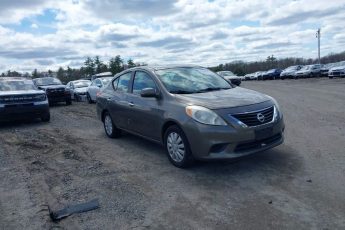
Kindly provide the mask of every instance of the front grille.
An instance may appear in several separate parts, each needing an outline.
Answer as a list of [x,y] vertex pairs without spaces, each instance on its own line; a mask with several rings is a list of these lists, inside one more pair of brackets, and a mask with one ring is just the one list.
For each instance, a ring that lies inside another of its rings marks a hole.
[[61,88],[57,89],[47,89],[46,93],[47,91],[47,95],[48,94],[52,96],[59,95],[63,95],[65,91],[65,90],[64,88]]
[[334,71],[330,73],[332,74],[331,75],[337,76],[342,74],[338,71]]
[[0,98],[0,102],[2,103],[9,104],[26,103],[36,102],[45,100],[45,96],[41,94],[38,94],[34,95],[17,95],[1,96]]
[[[271,107],[261,110],[253,112],[237,114],[230,115],[237,119],[243,123],[248,126],[256,126],[268,123],[272,121],[273,119],[274,112],[274,108],[272,105]],[[263,119],[260,120],[259,118],[262,118],[263,115]]]

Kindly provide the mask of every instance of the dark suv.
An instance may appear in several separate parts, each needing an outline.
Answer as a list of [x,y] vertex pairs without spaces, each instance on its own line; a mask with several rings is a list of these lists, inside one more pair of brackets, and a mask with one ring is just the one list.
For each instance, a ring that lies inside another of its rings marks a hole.
[[265,80],[269,80],[267,79],[274,80],[280,78],[280,75],[282,71],[281,69],[273,69],[269,70],[262,75],[262,79]]
[[37,118],[41,118],[41,120],[46,122],[50,120],[50,115],[48,102],[46,94],[44,91],[37,89],[32,80],[21,78],[12,77],[10,78],[0,78],[0,121],[6,121],[16,119]]
[[71,105],[71,93],[69,89],[67,89],[65,85],[63,85],[59,79],[51,77],[46,77],[42,78],[37,78],[33,80],[36,86],[40,89],[44,90],[46,93],[48,97],[49,103],[50,104],[61,102],[65,102],[67,106],[68,105]]
[[99,118],[103,121],[105,132],[109,137],[120,137],[121,129],[164,145],[169,159],[176,167],[185,167],[195,159],[209,160],[214,159],[228,159],[235,158],[272,148],[282,143],[284,127],[283,116],[276,101],[271,97],[251,90],[233,86],[223,78],[206,68],[195,66],[169,66],[165,67],[138,67],[127,70],[115,76],[113,80],[97,95],[97,110]]

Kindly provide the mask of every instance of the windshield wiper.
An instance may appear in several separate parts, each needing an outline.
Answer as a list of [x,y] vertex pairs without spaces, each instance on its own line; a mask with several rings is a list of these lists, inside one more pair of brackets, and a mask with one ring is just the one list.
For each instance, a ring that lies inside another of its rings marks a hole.
[[172,90],[174,91],[170,91],[170,93],[175,94],[191,94],[196,93],[192,91],[180,90]]
[[223,87],[211,87],[207,88],[196,91],[196,93],[201,93],[205,92],[216,91],[229,89],[231,88]]

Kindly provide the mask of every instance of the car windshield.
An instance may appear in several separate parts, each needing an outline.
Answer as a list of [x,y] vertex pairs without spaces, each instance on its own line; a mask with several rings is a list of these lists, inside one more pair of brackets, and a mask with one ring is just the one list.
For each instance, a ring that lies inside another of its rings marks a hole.
[[309,70],[310,68],[310,66],[305,66],[300,70]]
[[166,88],[170,93],[183,94],[199,93],[219,90],[228,89],[232,88],[230,84],[220,76],[205,68],[197,67],[180,67],[178,68],[172,68],[157,70],[156,73]]
[[74,82],[74,87],[77,88],[82,88],[87,87],[91,84],[90,83],[89,81],[77,81],[79,82]]
[[285,69],[286,70],[297,70],[297,66],[291,66]]
[[107,85],[113,78],[114,77],[107,77],[105,78],[101,78],[101,80],[103,84],[103,85]]
[[32,81],[30,80],[11,80],[7,81],[0,80],[0,91],[16,91],[31,90],[35,90],[36,88]]
[[35,84],[39,86],[52,85],[60,85],[62,84],[60,80],[56,78],[49,77],[47,78],[40,78],[34,79]]
[[218,74],[224,77],[225,76],[235,76],[235,74],[230,71],[221,71],[217,73],[220,73]]

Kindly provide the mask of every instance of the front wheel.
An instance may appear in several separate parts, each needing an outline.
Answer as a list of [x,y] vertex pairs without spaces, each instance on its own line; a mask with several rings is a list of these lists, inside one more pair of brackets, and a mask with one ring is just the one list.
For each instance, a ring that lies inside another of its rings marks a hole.
[[76,102],[79,102],[80,100],[79,95],[75,94],[74,93],[74,98]]
[[175,166],[179,168],[185,168],[191,165],[194,161],[187,138],[182,130],[178,126],[174,125],[174,126],[169,127],[165,133],[164,138],[164,143],[168,158],[171,163]]
[[104,116],[103,123],[104,123],[104,127],[106,135],[111,138],[117,138],[121,136],[121,130],[117,128],[114,124],[110,115],[107,111]]
[[72,103],[71,99],[67,99],[65,103],[67,104],[65,105],[71,105]]
[[87,94],[87,99],[89,104],[92,104],[93,102],[93,100],[92,100],[90,95],[89,94],[88,92]]
[[50,120],[50,113],[49,112],[41,116],[41,120],[44,122],[49,122]]

